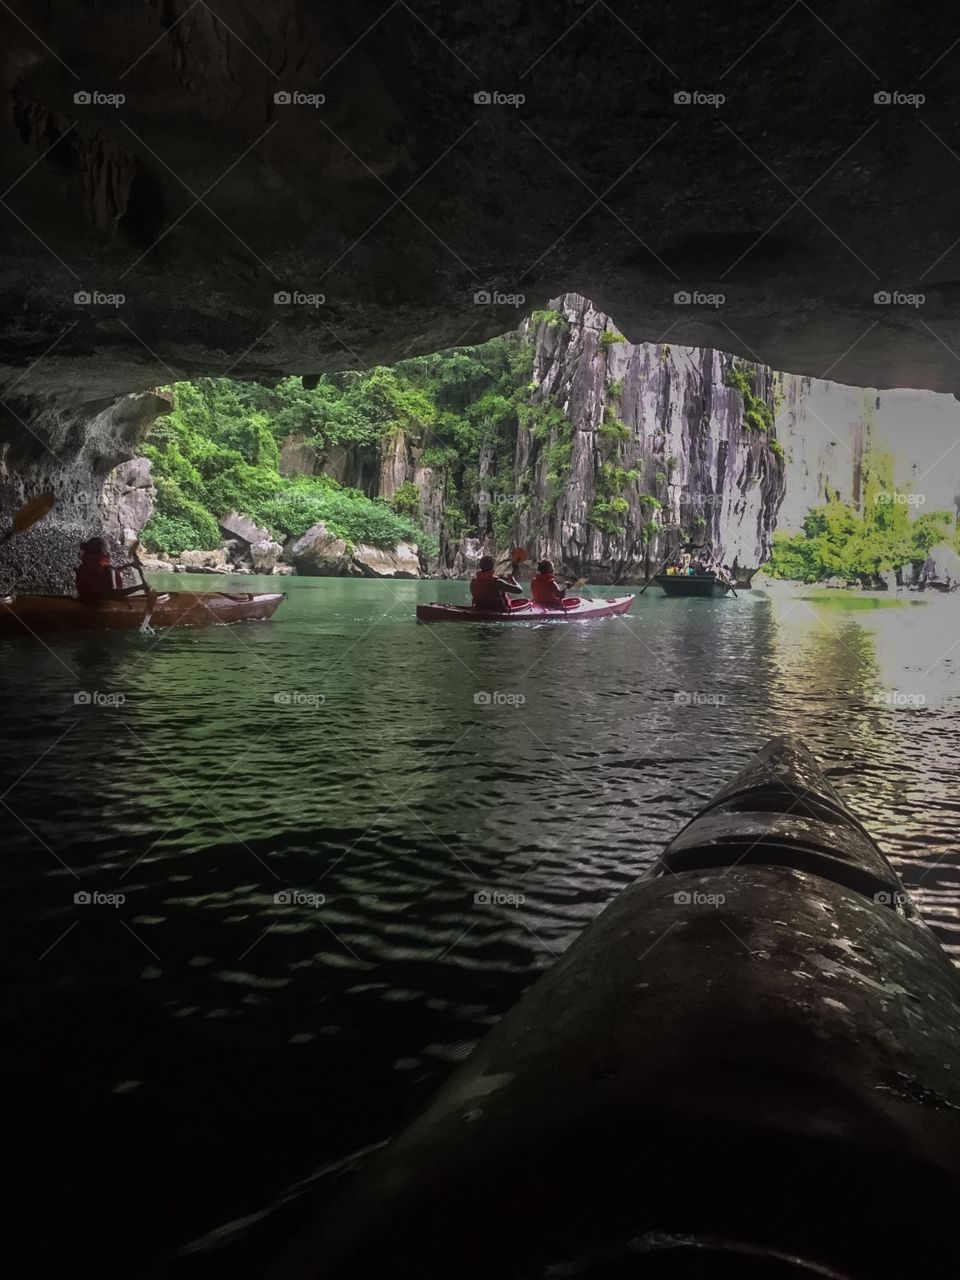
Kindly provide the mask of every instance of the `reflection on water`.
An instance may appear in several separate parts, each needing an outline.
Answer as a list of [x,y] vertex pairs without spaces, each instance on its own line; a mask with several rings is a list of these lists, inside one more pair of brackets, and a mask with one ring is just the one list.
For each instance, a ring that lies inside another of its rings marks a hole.
[[[648,591],[626,619],[519,627],[415,625],[417,600],[463,598],[463,584],[295,581],[275,623],[234,628],[4,644],[5,907],[6,1029],[20,1051],[7,1083],[30,1141],[29,1175],[43,1179],[60,1206],[56,1239],[22,1211],[53,1260],[97,1258],[98,1270],[137,1274],[153,1258],[156,1274],[251,1275],[302,1211],[300,1199],[265,1215],[299,1181],[390,1135],[601,907],[648,866],[667,837],[771,734],[798,732],[819,755],[854,809],[891,855],[942,939],[960,954],[957,920],[960,804],[954,782],[959,730],[960,602],[939,598],[882,608],[870,598],[745,594],[737,601],[666,600]],[[208,1248],[210,1231],[243,1220],[243,1251]],[[204,1246],[174,1259],[173,1251],[200,1239]]]

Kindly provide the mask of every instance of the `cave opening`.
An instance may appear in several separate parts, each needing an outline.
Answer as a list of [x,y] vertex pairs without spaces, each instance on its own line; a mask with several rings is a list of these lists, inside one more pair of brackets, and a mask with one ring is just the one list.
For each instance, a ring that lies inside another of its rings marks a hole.
[[12,1246],[38,1272],[199,1280],[308,1277],[821,1276],[850,1280],[944,1271],[960,1184],[960,824],[954,764],[960,729],[960,416],[955,78],[960,48],[951,11],[880,3],[705,6],[694,1],[460,6],[425,0],[320,7],[300,0],[170,0],[147,5],[0,3],[0,683],[4,884],[2,923]]

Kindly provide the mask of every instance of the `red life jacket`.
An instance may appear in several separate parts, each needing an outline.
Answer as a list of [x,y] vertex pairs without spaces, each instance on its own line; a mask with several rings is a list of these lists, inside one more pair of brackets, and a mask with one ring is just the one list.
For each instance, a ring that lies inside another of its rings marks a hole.
[[76,572],[76,589],[81,602],[87,604],[95,604],[109,597],[114,589],[114,577],[108,554],[83,551],[80,564]]
[[496,571],[481,571],[474,575],[470,583],[470,588],[473,604],[479,608],[494,610],[506,610],[511,607],[506,593],[498,581]]
[[555,573],[539,573],[531,580],[531,592],[533,599],[538,603],[550,607],[562,607],[564,596],[562,591],[555,579]]

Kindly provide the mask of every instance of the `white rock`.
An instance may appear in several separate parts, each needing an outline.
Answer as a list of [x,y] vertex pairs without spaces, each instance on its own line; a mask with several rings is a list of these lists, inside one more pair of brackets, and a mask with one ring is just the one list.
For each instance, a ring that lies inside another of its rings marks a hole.
[[268,538],[251,544],[250,551],[253,564],[253,568],[256,573],[267,574],[272,573],[284,548],[278,543]]
[[363,576],[379,578],[420,578],[420,568],[416,545],[401,542],[393,549],[372,546],[358,543],[353,555],[354,564],[358,566]]

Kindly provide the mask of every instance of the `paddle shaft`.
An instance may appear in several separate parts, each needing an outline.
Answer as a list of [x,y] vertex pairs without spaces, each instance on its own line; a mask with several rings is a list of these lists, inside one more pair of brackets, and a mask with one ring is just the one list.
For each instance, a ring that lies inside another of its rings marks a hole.
[[24,531],[41,519],[53,507],[55,500],[54,493],[47,491],[38,495],[26,503],[15,513],[9,530],[0,540],[1,547],[16,533]]
[[647,581],[639,593],[640,597],[643,595],[656,576],[669,562],[672,557],[676,552],[677,548],[674,548],[661,563],[658,567],[653,576],[649,577]]

